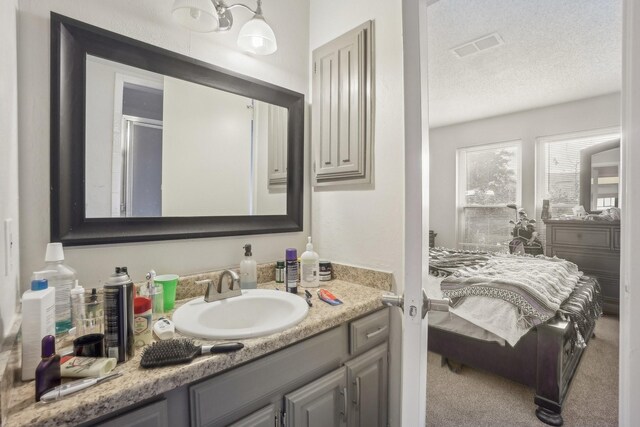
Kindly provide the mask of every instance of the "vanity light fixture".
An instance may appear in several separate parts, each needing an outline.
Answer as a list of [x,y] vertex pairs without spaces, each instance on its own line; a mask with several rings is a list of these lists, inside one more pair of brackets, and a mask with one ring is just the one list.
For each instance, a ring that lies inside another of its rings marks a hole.
[[172,9],[173,16],[179,24],[195,32],[220,32],[227,31],[233,26],[233,16],[230,9],[241,7],[250,11],[254,16],[242,26],[239,33],[237,43],[242,50],[259,55],[268,55],[274,53],[277,49],[277,42],[273,31],[262,16],[262,0],[257,0],[257,6],[255,10],[246,5],[240,3],[231,5],[226,5],[223,0],[175,0]]

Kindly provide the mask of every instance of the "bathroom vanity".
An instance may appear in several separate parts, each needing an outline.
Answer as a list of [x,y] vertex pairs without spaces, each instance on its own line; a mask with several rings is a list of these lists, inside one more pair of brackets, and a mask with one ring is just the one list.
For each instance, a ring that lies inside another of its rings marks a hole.
[[[263,337],[242,340],[246,347],[235,353],[199,357],[190,364],[146,370],[139,367],[141,351],[137,351],[136,357],[116,368],[123,376],[50,405],[34,404],[32,382],[21,385],[12,390],[8,426],[34,425],[167,426],[191,425],[196,426],[296,426],[319,425],[350,426],[387,426],[387,410],[389,310],[382,307],[380,300],[383,290],[334,279],[326,287],[345,301],[341,306],[331,306],[315,298],[306,318],[297,325],[282,332]],[[273,288],[273,283],[259,286]]]

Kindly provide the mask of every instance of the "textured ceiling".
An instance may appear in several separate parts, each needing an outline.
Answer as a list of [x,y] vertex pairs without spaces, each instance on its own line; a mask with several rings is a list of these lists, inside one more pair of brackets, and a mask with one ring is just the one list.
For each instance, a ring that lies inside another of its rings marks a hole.
[[[428,6],[428,70],[430,127],[436,127],[571,101],[619,91],[621,83],[621,57],[622,9],[620,0],[440,0]],[[457,57],[450,49],[494,32],[498,33],[504,41],[503,45],[463,58]]]

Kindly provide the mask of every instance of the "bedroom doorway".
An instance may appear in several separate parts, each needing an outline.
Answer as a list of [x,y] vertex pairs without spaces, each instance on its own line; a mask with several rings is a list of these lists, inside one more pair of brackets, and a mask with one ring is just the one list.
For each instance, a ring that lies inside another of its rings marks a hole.
[[[429,111],[429,161],[430,181],[439,183],[429,187],[429,228],[435,236],[435,245],[452,249],[491,252],[507,252],[515,224],[524,218],[539,235],[543,249],[547,250],[546,232],[542,218],[543,200],[551,200],[551,212],[560,215],[580,203],[580,153],[562,140],[569,149],[554,145],[546,159],[553,167],[541,168],[542,146],[567,135],[589,132],[621,138],[622,0],[557,2],[552,0],[518,1],[496,0],[480,2],[469,0],[427,0],[428,55],[422,61],[428,65]],[[428,425],[459,425],[461,420],[477,419],[487,424],[534,425],[539,422],[533,412],[534,389],[466,366],[456,373],[460,366],[450,359],[450,369],[440,367],[441,359],[434,353],[428,353]],[[618,425],[618,366],[619,338],[619,319],[609,303],[608,312],[597,322],[596,339],[587,345],[562,412],[568,425]],[[612,271],[619,271],[621,249],[612,243],[620,229],[619,220],[616,230],[611,230],[608,255],[598,250],[596,260]],[[493,329],[470,333],[462,323],[457,332],[509,344],[511,336],[500,336],[510,332]],[[540,182],[543,172],[558,182],[556,194],[541,196]],[[587,391],[594,377],[599,378],[606,390],[606,399],[593,399]],[[600,284],[617,293],[608,300],[618,306],[619,276],[612,284],[604,274]],[[497,419],[491,408],[510,407]],[[459,396],[474,393],[475,406]],[[460,407],[451,408],[454,401],[462,402]],[[596,350],[588,351],[591,344],[598,346]]]

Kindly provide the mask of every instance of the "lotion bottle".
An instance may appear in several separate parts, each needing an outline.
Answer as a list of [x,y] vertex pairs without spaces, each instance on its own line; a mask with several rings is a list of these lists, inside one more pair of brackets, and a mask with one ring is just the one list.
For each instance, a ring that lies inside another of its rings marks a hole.
[[309,235],[306,250],[300,257],[301,273],[301,286],[307,288],[317,288],[319,285],[319,256],[313,249],[313,245],[311,241],[311,237]]
[[34,379],[36,369],[41,359],[41,344],[43,337],[55,334],[55,289],[48,287],[48,281],[44,278],[47,272],[35,272],[31,282],[31,290],[27,290],[22,297],[22,380],[25,381]]
[[240,283],[241,289],[257,289],[257,269],[255,260],[252,257],[252,248],[251,244],[246,244],[244,247],[245,251],[244,258],[240,263]]

